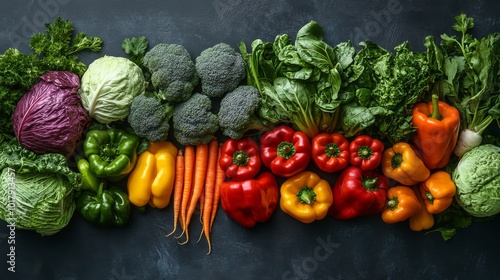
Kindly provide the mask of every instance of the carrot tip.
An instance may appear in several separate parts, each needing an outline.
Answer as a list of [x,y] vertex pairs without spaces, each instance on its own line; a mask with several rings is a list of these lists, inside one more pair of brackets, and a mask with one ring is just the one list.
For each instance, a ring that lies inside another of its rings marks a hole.
[[199,242],[201,239],[203,235],[203,231],[204,233],[203,229],[200,233],[200,235],[196,243],[200,243]]
[[188,236],[184,242],[176,242],[180,245],[184,245],[188,243],[189,239]]

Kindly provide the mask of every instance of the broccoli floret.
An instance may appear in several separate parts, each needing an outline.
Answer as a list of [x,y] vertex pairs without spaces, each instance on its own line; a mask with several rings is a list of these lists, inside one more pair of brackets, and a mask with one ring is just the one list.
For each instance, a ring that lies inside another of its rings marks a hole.
[[172,120],[173,122],[173,129],[174,136],[179,143],[185,146],[192,145],[196,145],[209,142],[214,136],[215,132],[219,129],[218,122],[218,116],[212,112],[212,101],[208,96],[198,93],[194,93],[188,100],[180,103],[175,106]]
[[195,64],[190,55],[183,45],[175,44],[170,44],[160,43],[146,53],[143,59],[143,64],[151,75],[151,83],[158,93],[159,97],[167,102],[176,103],[187,100],[192,94],[199,81],[199,78],[196,72]]
[[168,104],[162,104],[156,96],[148,93],[139,95],[134,98],[131,104],[130,113],[127,119],[130,126],[134,131],[135,134],[152,142],[158,142],[166,140],[169,132],[170,126],[169,121],[172,116],[174,109],[174,107]]
[[268,124],[259,118],[257,113],[260,105],[261,99],[259,92],[255,87],[246,85],[240,85],[233,91],[226,94],[221,100],[218,114],[219,120],[219,125],[223,135],[227,136],[233,139],[240,139],[248,132],[254,130],[259,133],[268,129]]
[[201,92],[211,98],[221,97],[225,94],[235,89],[246,76],[246,65],[240,53],[227,44],[223,43],[220,43],[202,51],[195,61],[196,70],[200,79],[201,88]]

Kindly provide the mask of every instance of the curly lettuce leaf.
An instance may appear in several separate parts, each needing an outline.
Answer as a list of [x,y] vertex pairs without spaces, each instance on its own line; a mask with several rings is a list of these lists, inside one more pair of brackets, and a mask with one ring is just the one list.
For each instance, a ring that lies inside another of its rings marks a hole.
[[69,166],[67,158],[61,154],[53,153],[41,154],[39,155],[21,146],[15,139],[8,137],[1,137],[3,138],[0,144],[0,170],[7,168],[13,169],[16,174],[43,173],[53,173],[65,177],[70,184],[76,189],[79,189],[81,185],[81,174],[72,170]]
[[[428,90],[431,78],[426,53],[415,52],[411,50],[409,43],[405,42],[395,47],[395,53],[391,53],[372,42],[368,41],[361,43],[362,48],[356,55],[354,63],[364,70],[354,84],[355,92],[354,105],[350,104],[343,111],[340,117],[343,130],[349,135],[354,135],[361,132],[366,133],[381,140],[387,145],[402,141],[408,141],[415,130],[411,123],[411,112],[413,105],[422,100]],[[360,108],[355,109],[355,105]]]

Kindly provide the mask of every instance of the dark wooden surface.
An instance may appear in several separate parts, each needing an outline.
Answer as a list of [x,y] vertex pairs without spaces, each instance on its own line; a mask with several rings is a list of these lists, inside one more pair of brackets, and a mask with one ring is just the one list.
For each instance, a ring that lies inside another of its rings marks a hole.
[[[455,238],[445,243],[437,233],[412,232],[406,223],[387,225],[377,216],[341,222],[329,218],[310,224],[303,224],[284,214],[278,209],[269,221],[252,229],[242,228],[220,211],[213,229],[213,253],[207,256],[207,246],[205,240],[196,243],[200,227],[196,220],[192,223],[191,241],[181,247],[173,237],[164,238],[172,228],[172,210],[170,206],[164,210],[150,209],[143,215],[134,212],[128,226],[120,229],[104,229],[89,225],[76,213],[68,226],[56,235],[43,237],[34,232],[15,230],[15,273],[7,272],[10,232],[5,222],[0,221],[0,279],[115,279],[119,280],[160,279],[432,279],[499,279],[500,241],[498,237],[500,222],[498,218],[488,222],[474,224],[468,229],[460,230]],[[324,29],[326,42],[333,44],[348,40],[357,43],[364,40],[372,40],[390,50],[407,39],[416,50],[423,50],[423,40],[426,35],[438,36],[443,33],[453,33],[454,16],[463,11],[475,18],[476,25],[474,32],[478,37],[500,30],[500,5],[494,1],[397,1],[325,1],[257,0],[251,1],[229,0],[141,1],[87,1],[65,0],[21,1],[5,0],[0,11],[0,53],[13,46],[27,52],[27,39],[35,32],[44,31],[43,22],[52,20],[59,16],[71,20],[79,31],[103,38],[105,44],[101,54],[84,56],[86,63],[104,54],[123,56],[120,44],[124,38],[145,35],[152,45],[163,42],[184,44],[194,58],[204,49],[223,41],[235,47],[243,40],[248,44],[254,39],[273,40],[277,34],[287,33],[293,36],[307,21],[316,20]]]

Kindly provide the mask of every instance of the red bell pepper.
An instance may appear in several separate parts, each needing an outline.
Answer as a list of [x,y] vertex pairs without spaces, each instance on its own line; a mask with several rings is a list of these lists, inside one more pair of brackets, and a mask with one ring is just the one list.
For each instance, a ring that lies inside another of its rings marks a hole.
[[379,140],[371,137],[367,135],[360,135],[351,141],[350,146],[350,164],[359,167],[363,170],[369,170],[374,169],[380,164],[384,150],[384,144]]
[[264,165],[269,168],[273,174],[284,177],[290,177],[299,173],[305,170],[310,162],[311,154],[311,147],[310,142],[306,134],[300,131],[296,131],[290,127],[285,125],[281,125],[263,134],[260,141],[261,153],[261,158]]
[[259,222],[264,222],[268,220],[275,211],[278,204],[279,190],[278,184],[274,175],[270,172],[264,171],[255,179],[251,179],[243,181],[236,181],[232,180],[222,183],[220,191],[221,197],[221,204],[225,213],[239,224],[244,227],[250,228],[255,226]]
[[332,189],[333,198],[334,200],[329,210],[329,214],[335,218],[341,220],[346,220],[361,216],[373,215],[382,211],[385,207],[387,194],[386,193],[389,188],[389,181],[385,176],[373,170],[363,171],[360,167],[350,166],[343,170]]
[[332,173],[345,168],[349,162],[349,143],[346,137],[339,133],[321,133],[312,138],[311,142],[312,150],[312,159],[318,168],[322,171]]
[[233,180],[241,181],[254,178],[260,170],[261,166],[260,150],[257,142],[250,138],[244,138],[236,140],[234,139],[229,139],[224,142],[221,147],[221,155],[219,159],[219,164],[226,174],[227,177]]

